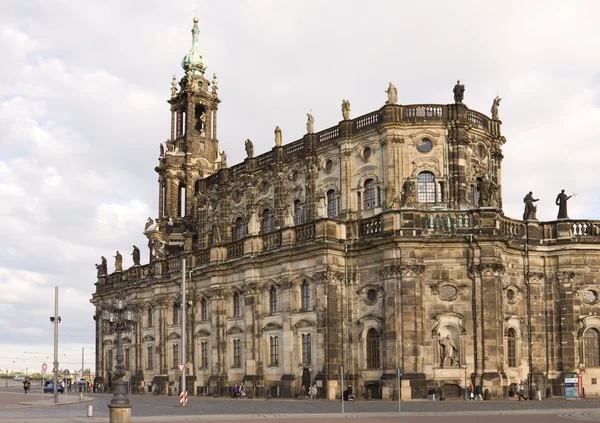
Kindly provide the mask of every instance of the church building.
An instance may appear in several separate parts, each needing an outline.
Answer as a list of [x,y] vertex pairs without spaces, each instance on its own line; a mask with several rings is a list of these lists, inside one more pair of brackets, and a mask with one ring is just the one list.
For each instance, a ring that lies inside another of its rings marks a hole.
[[[518,383],[551,395],[563,395],[565,373],[581,373],[586,396],[600,394],[600,221],[569,219],[566,196],[557,198],[562,214],[555,221],[537,221],[534,193],[525,196],[523,219],[503,215],[502,191],[527,188],[502,186],[503,144],[497,97],[490,116],[468,108],[463,102],[464,86],[457,82],[450,104],[399,105],[396,88],[391,82],[381,108],[353,118],[348,100],[343,102],[340,122],[318,131],[310,113],[303,138],[284,144],[281,129],[275,127],[273,149],[255,156],[252,141],[246,140],[247,159],[229,167],[225,151],[232,143],[219,144],[217,119],[220,102],[216,77],[207,80],[207,61],[199,46],[197,18],[192,28],[192,47],[182,60],[183,78],[173,79],[169,103],[171,128],[166,144],[160,146],[156,217],[146,223],[150,262],[111,272],[99,264],[96,290],[91,300],[96,308],[96,375],[110,385],[117,358],[116,336],[107,331],[102,312],[120,299],[138,315],[134,330],[123,334],[123,362],[134,393],[178,394],[180,363],[186,363],[189,394],[230,395],[233,385],[244,383],[249,396],[296,398],[316,384],[319,398],[334,399],[349,384],[358,396],[388,399],[398,396],[397,371],[402,373],[400,395],[403,400],[426,398],[428,386],[434,386],[447,397],[462,397],[468,384],[480,385],[490,398],[504,398]],[[186,304],[182,304],[181,285],[183,273],[186,277]],[[182,332],[182,308],[186,310],[186,331]]]

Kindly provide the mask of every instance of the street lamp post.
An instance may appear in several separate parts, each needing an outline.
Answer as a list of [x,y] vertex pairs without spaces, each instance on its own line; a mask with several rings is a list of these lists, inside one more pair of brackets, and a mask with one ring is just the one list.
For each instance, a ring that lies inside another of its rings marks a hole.
[[464,370],[464,399],[465,401],[468,400],[468,393],[466,381],[467,365],[468,364],[463,364],[462,366]]
[[110,423],[129,423],[131,420],[131,405],[127,393],[127,382],[122,379],[126,373],[124,367],[124,358],[122,342],[122,333],[132,330],[137,322],[137,314],[132,310],[126,308],[124,299],[116,299],[114,307],[105,308],[102,312],[102,316],[105,333],[115,333],[117,346],[116,363],[112,385],[113,387],[113,398],[108,406],[110,410]]

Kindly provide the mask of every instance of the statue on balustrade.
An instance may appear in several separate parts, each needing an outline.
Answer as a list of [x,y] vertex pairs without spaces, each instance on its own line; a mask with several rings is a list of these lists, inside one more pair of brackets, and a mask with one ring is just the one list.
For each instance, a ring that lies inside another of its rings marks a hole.
[[245,148],[247,155],[248,159],[252,159],[254,155],[254,149],[252,141],[249,139],[248,138],[245,142]]
[[167,152],[173,152],[175,148],[175,142],[167,139],[165,142],[165,144],[167,148]]
[[495,191],[497,190],[497,186],[490,181],[488,175],[484,174],[481,178],[478,178],[479,200],[478,207],[487,207],[494,206],[493,202]]
[[223,149],[221,152],[221,168],[227,168],[227,155],[225,151]]
[[162,143],[159,145],[160,151],[160,157],[163,157],[164,155],[164,147]]
[[493,120],[499,120],[499,108],[501,100],[502,99],[498,96],[495,96],[497,97],[493,100],[493,104],[491,109],[492,119]]
[[404,182],[402,187],[401,202],[402,207],[414,207],[416,199],[415,196],[414,182],[407,178]]
[[165,247],[166,243],[165,241],[157,240],[155,240],[154,245],[153,251],[152,252],[155,259],[160,260],[166,258],[166,251]]
[[95,265],[97,270],[97,276],[99,277],[107,274],[107,261],[105,257],[103,255],[101,258],[101,264],[97,264]]
[[350,118],[351,107],[349,101],[345,99],[343,99],[341,107],[342,111],[343,119],[345,120],[349,120]]
[[134,245],[133,246],[133,251],[131,255],[133,260],[134,266],[140,266],[140,252],[139,248]]
[[274,129],[275,137],[275,144],[277,147],[281,147],[282,145],[282,132],[279,126],[276,126],[275,131]]
[[122,261],[123,259],[121,254],[117,250],[115,257],[114,255],[115,261],[115,271],[122,271]]
[[440,367],[457,367],[459,364],[457,357],[458,348],[454,342],[449,335],[445,335],[447,336],[439,341],[441,349],[441,358]]
[[523,216],[523,220],[525,221],[530,220],[537,220],[536,215],[537,207],[532,203],[539,201],[539,199],[534,199],[533,196],[532,192],[530,191],[524,198],[523,200],[525,204],[525,208]]
[[462,104],[464,98],[465,86],[462,84],[460,84],[460,80],[457,80],[457,84],[455,85],[453,90],[455,103],[460,104]]
[[388,99],[385,104],[396,104],[397,102],[397,89],[394,84],[390,81],[388,89],[385,91],[388,95]]
[[145,227],[144,231],[147,231],[154,223],[153,219],[150,217],[148,217],[148,219],[146,223],[145,222]]
[[559,207],[559,209],[557,219],[568,219],[567,206],[567,202],[572,196],[573,195],[569,196],[566,194],[564,188],[558,195],[556,199],[556,203]]
[[314,118],[312,114],[311,113],[307,113],[307,125],[306,123],[307,129],[307,133],[310,134],[314,134]]

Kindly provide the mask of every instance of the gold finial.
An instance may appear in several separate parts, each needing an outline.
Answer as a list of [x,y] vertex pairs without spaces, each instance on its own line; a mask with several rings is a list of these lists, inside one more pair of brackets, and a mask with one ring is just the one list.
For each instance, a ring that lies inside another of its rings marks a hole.
[[198,19],[199,18],[195,17],[194,16],[193,21],[196,25],[198,23]]

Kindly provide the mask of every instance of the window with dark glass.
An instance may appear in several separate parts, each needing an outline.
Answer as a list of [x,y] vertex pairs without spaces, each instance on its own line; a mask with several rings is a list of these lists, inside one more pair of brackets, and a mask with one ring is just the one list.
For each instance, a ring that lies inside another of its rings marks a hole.
[[153,346],[147,346],[147,370],[153,370],[154,366],[153,359]]
[[124,368],[125,370],[129,370],[130,368],[130,348],[126,347],[124,349]]
[[234,240],[240,240],[244,238],[246,234],[246,224],[243,218],[239,217],[236,221],[234,231]]
[[153,326],[153,317],[152,308],[148,308],[147,313],[147,327],[149,328]]
[[271,313],[277,313],[278,311],[278,293],[277,289],[273,286],[271,286],[269,294],[270,298],[270,307]]
[[301,200],[295,200],[294,203],[294,224],[297,225],[304,223],[304,208],[300,201]]
[[241,367],[241,340],[237,339],[233,341],[233,367],[237,368]]
[[507,355],[508,367],[517,367],[517,338],[515,329],[509,328],[507,332]]
[[261,233],[265,233],[270,232],[274,230],[274,216],[272,216],[271,212],[269,209],[265,209],[262,214],[260,223],[261,225]]
[[303,334],[302,337],[302,363],[305,364],[311,364],[311,334]]
[[598,330],[594,328],[590,328],[584,332],[584,363],[586,367],[600,367],[600,338]]
[[327,193],[327,209],[328,217],[331,218],[337,217],[338,214],[337,201],[334,190],[329,190]]
[[174,325],[178,325],[179,323],[179,317],[180,309],[179,304],[175,304],[173,305],[172,314],[172,324]]
[[306,280],[302,283],[301,288],[301,306],[302,310],[306,310],[310,309],[311,302],[310,299],[310,286],[309,284]]
[[177,344],[173,344],[172,349],[172,366],[173,368],[177,368],[179,363],[180,358],[179,357],[179,345]]
[[204,341],[205,342],[201,342],[201,367],[204,369],[208,368],[208,342]]
[[435,203],[436,199],[436,194],[434,177],[433,173],[429,172],[422,172],[418,175],[417,182],[417,196],[418,202],[425,203]]
[[273,367],[278,365],[278,337],[276,336],[271,336],[270,339],[270,363]]
[[367,368],[372,369],[376,369],[380,367],[380,338],[378,332],[374,329],[369,329],[366,339],[367,344],[366,346],[367,364]]
[[201,321],[206,321],[207,319],[207,302],[205,298],[202,298],[200,303],[201,311]]
[[233,313],[235,318],[237,318],[241,317],[240,297],[238,293],[236,291],[233,296]]
[[107,352],[107,361],[106,359],[107,365],[107,369],[110,373],[111,372],[114,370],[113,367],[113,353],[112,349],[108,349]]
[[365,181],[364,186],[363,204],[364,210],[372,210],[375,206],[375,185],[373,179],[369,179]]

